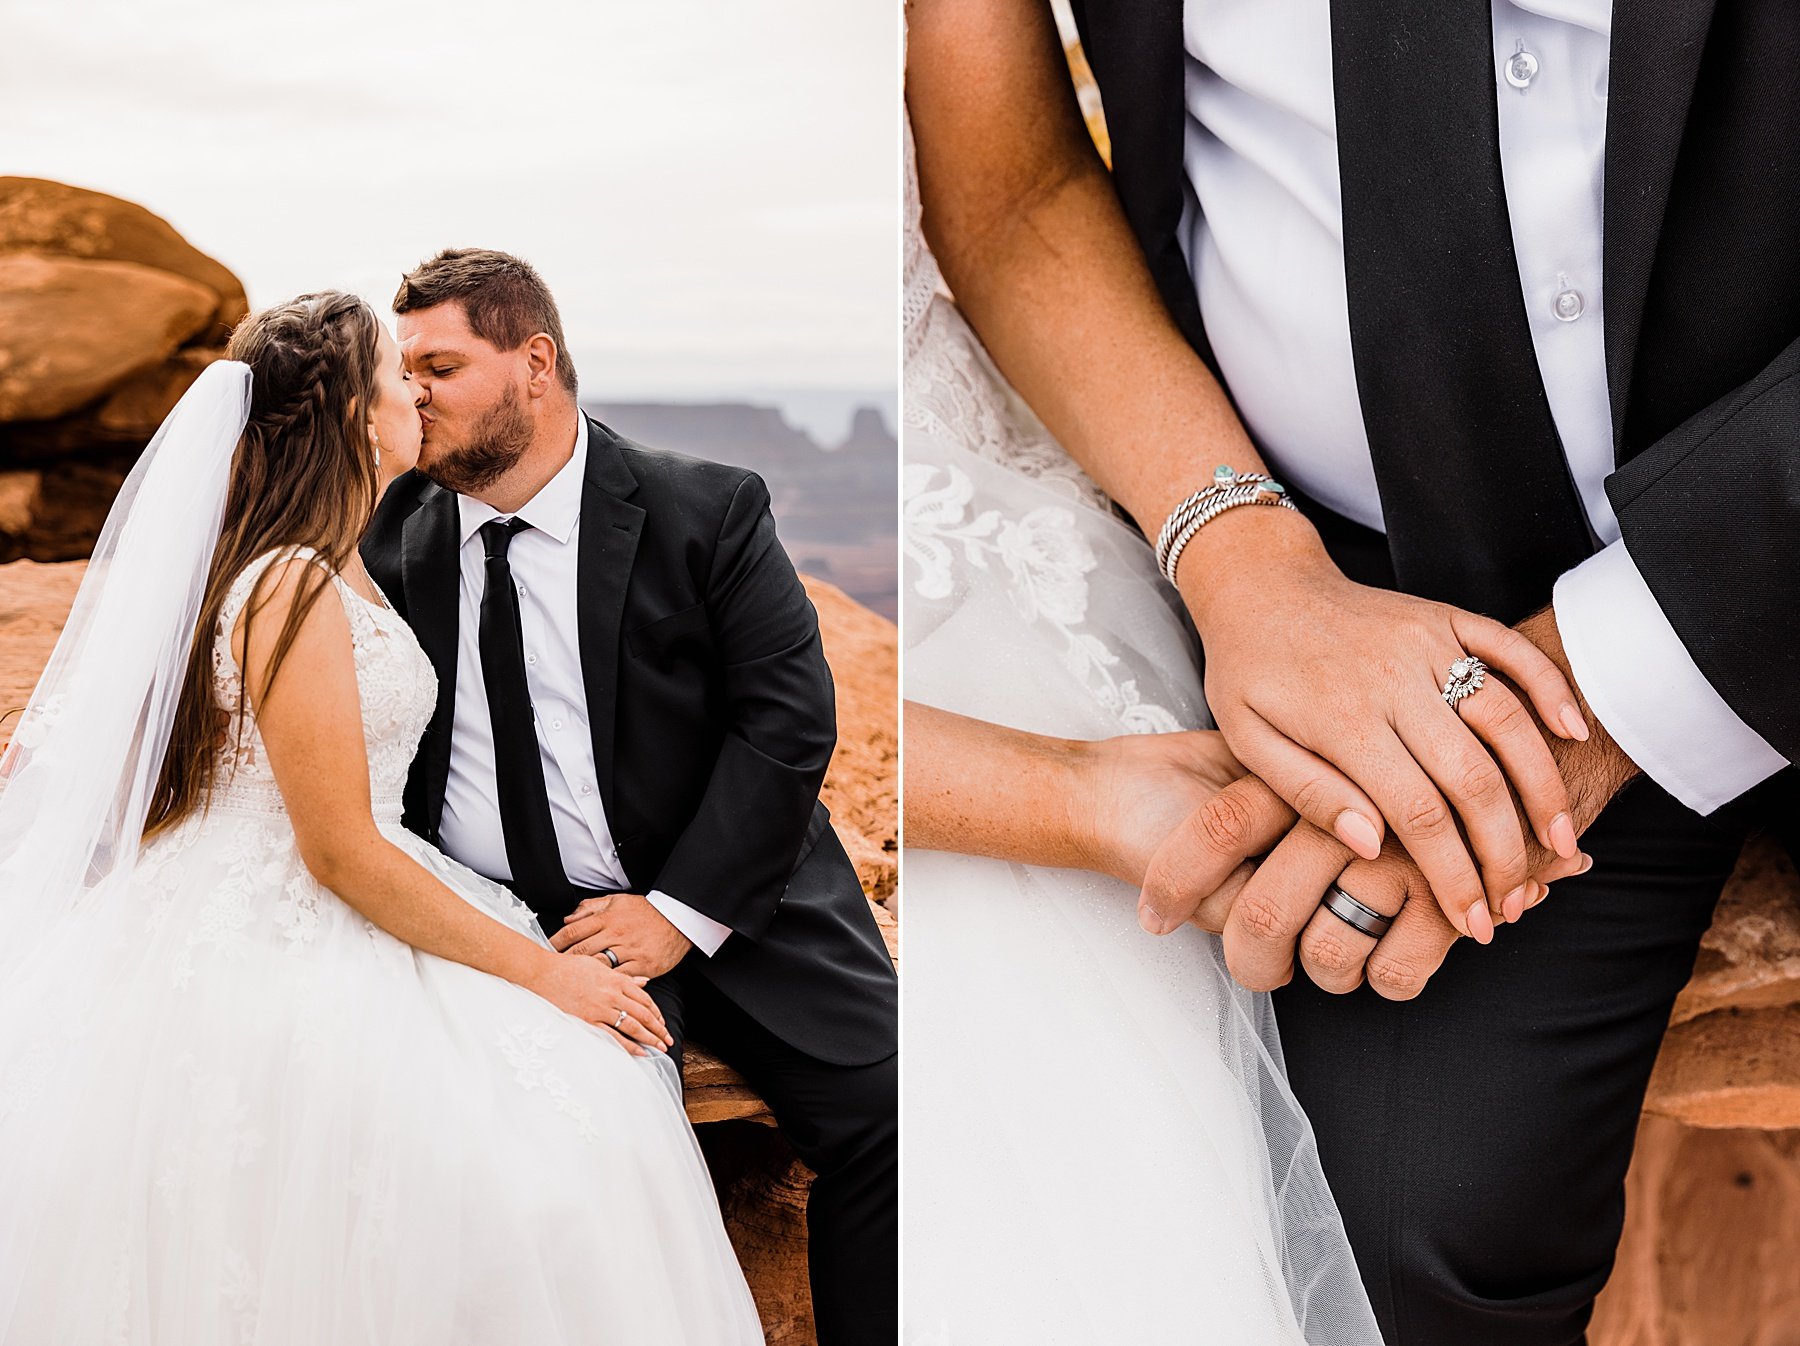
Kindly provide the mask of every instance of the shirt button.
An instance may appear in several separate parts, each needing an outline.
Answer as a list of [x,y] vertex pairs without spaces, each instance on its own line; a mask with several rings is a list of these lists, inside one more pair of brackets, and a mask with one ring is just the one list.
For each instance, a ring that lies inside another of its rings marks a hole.
[[1553,314],[1560,322],[1573,322],[1581,316],[1584,310],[1584,303],[1581,294],[1572,288],[1565,288],[1556,295],[1553,302]]
[[551,723],[552,730],[560,731],[563,727],[563,723],[561,719],[553,719]]
[[583,796],[591,795],[592,791],[592,787],[586,783],[581,786],[581,792]]
[[1507,81],[1511,86],[1522,91],[1527,88],[1539,70],[1539,63],[1535,55],[1525,50],[1523,40],[1519,40],[1516,52],[1505,63],[1504,74]]
[[530,665],[536,666],[538,659],[535,653],[528,653],[526,656],[526,662]]

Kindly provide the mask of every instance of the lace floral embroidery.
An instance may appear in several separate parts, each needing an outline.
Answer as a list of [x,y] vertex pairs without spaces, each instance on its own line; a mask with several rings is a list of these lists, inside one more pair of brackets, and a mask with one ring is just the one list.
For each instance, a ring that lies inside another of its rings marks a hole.
[[529,1025],[516,1024],[499,1034],[496,1041],[521,1087],[529,1091],[541,1091],[548,1097],[556,1111],[570,1118],[583,1139],[598,1140],[600,1135],[586,1106],[572,1099],[569,1082],[551,1067],[543,1054],[560,1040],[560,1034],[544,1023]]
[[192,1053],[184,1053],[175,1063],[176,1070],[188,1078],[190,1098],[188,1130],[174,1146],[156,1181],[157,1190],[168,1195],[183,1190],[197,1171],[220,1182],[228,1180],[234,1170],[250,1166],[264,1149],[263,1135],[249,1122],[249,1109],[237,1076],[228,1073],[202,1071]]
[[975,571],[1003,573],[1008,596],[1026,621],[1046,624],[1061,637],[1063,664],[1129,732],[1175,732],[1182,726],[1167,708],[1143,700],[1135,678],[1120,676],[1122,661],[1096,634],[1081,629],[1087,614],[1089,575],[1099,562],[1066,507],[1042,506],[1017,519],[1007,519],[997,508],[971,512],[975,489],[969,475],[957,468],[915,462],[903,465],[903,548],[918,573],[912,585],[921,598],[939,602],[955,592],[954,568],[958,557]]
[[223,851],[228,870],[215,886],[173,964],[173,978],[176,988],[190,987],[195,970],[194,957],[201,948],[210,947],[221,957],[234,962],[244,957],[248,947],[247,931],[253,920],[256,895],[280,891],[296,862],[290,830],[284,838],[283,829],[272,820],[233,820],[229,846]]
[[224,1252],[219,1284],[220,1298],[230,1311],[237,1327],[238,1340],[244,1346],[251,1346],[256,1337],[261,1297],[258,1277],[247,1256],[239,1250],[231,1249]]
[[321,921],[320,903],[325,891],[304,868],[295,870],[287,880],[275,909],[275,922],[287,941],[287,953],[297,955],[310,945],[320,929]]

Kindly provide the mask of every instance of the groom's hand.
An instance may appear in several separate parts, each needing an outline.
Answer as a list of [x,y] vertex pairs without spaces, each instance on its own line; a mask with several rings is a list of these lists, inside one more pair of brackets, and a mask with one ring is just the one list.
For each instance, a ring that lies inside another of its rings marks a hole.
[[621,893],[585,899],[565,920],[563,928],[550,936],[551,945],[561,952],[603,957],[610,948],[621,972],[653,979],[672,970],[693,946],[642,894]]
[[[1231,906],[1223,936],[1228,965],[1239,982],[1254,990],[1270,990],[1292,978],[1296,958],[1315,982],[1331,992],[1355,990],[1366,974],[1375,991],[1393,1000],[1415,997],[1441,964],[1456,936],[1414,860],[1390,842],[1376,861],[1358,859],[1337,839],[1302,821],[1247,879]],[[1582,709],[1593,731],[1587,741],[1551,740],[1557,766],[1567,785],[1574,831],[1583,833],[1637,770],[1583,703]],[[1320,898],[1333,881],[1358,901],[1395,921],[1378,943],[1317,906]],[[1585,871],[1590,862],[1580,853],[1565,858],[1533,842],[1526,857],[1532,873],[1530,906],[1544,899],[1547,883]],[[1567,663],[1552,611],[1546,609],[1523,622],[1519,628],[1567,675]]]

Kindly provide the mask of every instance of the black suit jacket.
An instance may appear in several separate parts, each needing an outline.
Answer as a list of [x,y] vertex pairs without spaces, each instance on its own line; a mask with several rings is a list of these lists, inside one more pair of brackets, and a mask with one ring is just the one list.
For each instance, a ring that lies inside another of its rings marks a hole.
[[[1606,485],[1631,556],[1696,664],[1733,710],[1791,762],[1800,758],[1800,164],[1800,9],[1792,0],[1635,0],[1614,8],[1604,173],[1604,330],[1617,466]],[[1358,387],[1388,530],[1386,539],[1313,509],[1329,544],[1351,573],[1513,621],[1548,603],[1555,578],[1596,549],[1565,461],[1534,357],[1508,221],[1499,152],[1488,0],[1335,0],[1331,21],[1350,324]],[[1102,92],[1117,191],[1167,305],[1201,357],[1217,372],[1177,235],[1185,191],[1182,0],[1073,0],[1086,53]]]
[[[834,689],[811,603],[777,538],[766,487],[753,472],[639,447],[591,419],[579,531],[579,577],[575,611],[598,785],[621,863],[635,891],[662,890],[734,930],[714,958],[692,955],[689,963],[754,1018],[795,1047],[837,1064],[869,1064],[895,1051],[897,993],[892,966],[854,870],[817,795],[836,740]],[[405,825],[437,844],[450,756],[458,644],[459,538],[456,496],[415,472],[395,481],[381,503],[361,550],[369,569],[411,625],[438,674],[438,703],[406,784]]]

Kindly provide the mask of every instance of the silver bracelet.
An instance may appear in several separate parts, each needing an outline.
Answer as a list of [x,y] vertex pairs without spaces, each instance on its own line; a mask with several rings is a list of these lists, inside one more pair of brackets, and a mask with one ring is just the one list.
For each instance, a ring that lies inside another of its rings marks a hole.
[[1195,493],[1175,508],[1159,534],[1156,551],[1159,568],[1172,585],[1176,583],[1177,567],[1182,553],[1201,527],[1227,510],[1242,505],[1266,505],[1298,510],[1283,486],[1262,474],[1248,473],[1239,475],[1227,465],[1216,469],[1213,485]]
[[1258,483],[1271,480],[1266,475],[1255,473],[1239,474],[1228,465],[1221,465],[1214,470],[1212,483],[1189,496],[1172,510],[1162,526],[1155,543],[1155,554],[1159,569],[1166,569],[1167,556],[1176,535],[1201,509],[1224,492],[1242,483]]

